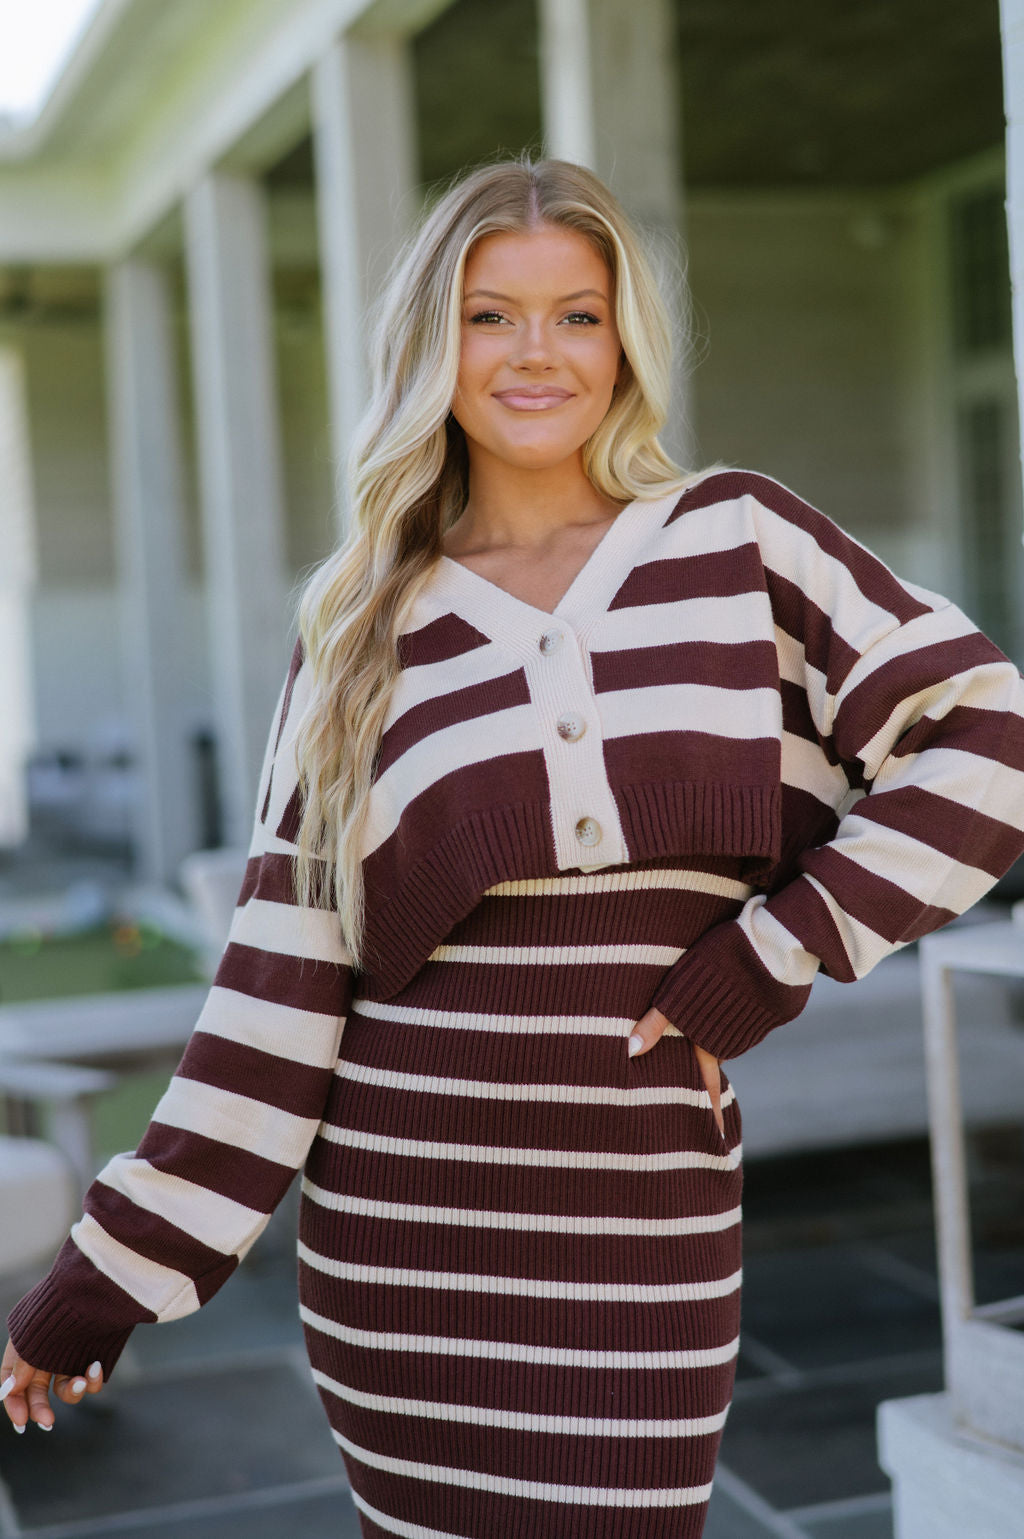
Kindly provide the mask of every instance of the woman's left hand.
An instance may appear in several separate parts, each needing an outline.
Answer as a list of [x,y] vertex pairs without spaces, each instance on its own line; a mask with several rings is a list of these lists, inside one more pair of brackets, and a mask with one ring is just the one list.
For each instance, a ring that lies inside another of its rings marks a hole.
[[[630,1057],[635,1056],[647,1051],[658,1042],[666,1027],[672,1023],[661,1012],[653,1007],[647,1011],[634,1028],[629,1044]],[[724,1136],[724,1118],[721,1105],[721,1079],[718,1059],[695,1043],[692,1044],[705,1084],[709,1093],[716,1124]]]

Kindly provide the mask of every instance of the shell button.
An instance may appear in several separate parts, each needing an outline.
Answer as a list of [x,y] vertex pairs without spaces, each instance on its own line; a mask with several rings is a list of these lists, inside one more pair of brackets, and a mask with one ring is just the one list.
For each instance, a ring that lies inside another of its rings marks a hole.
[[575,834],[578,841],[585,846],[593,846],[600,842],[602,835],[601,825],[594,818],[586,816],[579,819],[575,826]]
[[586,730],[586,719],[580,715],[568,713],[558,719],[556,725],[559,736],[566,741],[573,742],[582,737]]
[[556,630],[547,630],[541,636],[538,643],[540,652],[546,656],[554,653],[561,644],[563,639],[562,633]]

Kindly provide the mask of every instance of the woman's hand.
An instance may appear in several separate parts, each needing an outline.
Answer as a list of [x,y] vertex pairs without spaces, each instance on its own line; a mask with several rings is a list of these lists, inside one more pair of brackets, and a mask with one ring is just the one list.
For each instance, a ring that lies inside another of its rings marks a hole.
[[[665,1029],[671,1022],[659,1011],[652,1006],[638,1022],[629,1041],[630,1056],[635,1056],[647,1051],[657,1043]],[[696,1044],[692,1043],[705,1085],[710,1095],[714,1117],[720,1132],[725,1136],[724,1119],[721,1104],[721,1079],[718,1060],[711,1054]]]
[[0,1397],[16,1432],[23,1433],[29,1420],[33,1421],[43,1430],[51,1430],[55,1420],[48,1393],[51,1386],[58,1399],[70,1405],[77,1404],[86,1393],[97,1394],[103,1385],[102,1369],[98,1362],[93,1363],[84,1375],[52,1374],[26,1363],[17,1353],[9,1340],[0,1367]]

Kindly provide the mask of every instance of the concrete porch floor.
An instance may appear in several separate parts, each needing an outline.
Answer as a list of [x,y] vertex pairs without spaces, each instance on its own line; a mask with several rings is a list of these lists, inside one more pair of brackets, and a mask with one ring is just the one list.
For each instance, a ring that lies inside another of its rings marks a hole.
[[[746,1173],[746,1273],[743,1340],[736,1396],[726,1429],[706,1539],[891,1539],[889,1486],[875,1459],[874,1415],[879,1400],[940,1389],[942,1370],[927,1143],[921,1138],[749,1161]],[[74,1411],[62,1409],[52,1435],[30,1430],[22,1440],[0,1429],[0,1537],[29,1539],[276,1539],[301,1530],[305,1539],[356,1539],[359,1530],[342,1467],[308,1375],[296,1310],[292,1232],[294,1201],[290,1197],[242,1270],[200,1314],[175,1324],[138,1330],[108,1392]],[[1019,1125],[977,1135],[972,1139],[973,1195],[981,1299],[1018,1292],[1024,1264],[1024,1153]]]

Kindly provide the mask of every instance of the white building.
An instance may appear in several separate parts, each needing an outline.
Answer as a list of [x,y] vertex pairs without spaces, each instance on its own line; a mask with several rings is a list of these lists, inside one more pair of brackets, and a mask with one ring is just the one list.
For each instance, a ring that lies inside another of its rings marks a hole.
[[37,119],[0,137],[0,702],[7,724],[0,770],[0,842],[21,837],[17,767],[34,748],[29,790],[39,803],[79,782],[79,821],[94,834],[130,832],[140,875],[172,880],[182,854],[212,839],[247,841],[257,760],[287,654],[289,603],[301,574],[331,546],[339,521],[334,475],[363,394],[359,328],[367,294],[429,184],[480,157],[528,144],[595,165],[643,222],[664,234],[685,227],[699,357],[673,442],[695,462],[719,458],[775,474],[835,516],[906,575],[957,598],[1018,660],[1024,653],[1017,424],[1005,231],[1001,48],[995,8],[944,3],[897,0],[859,5],[656,0],[103,0]]

